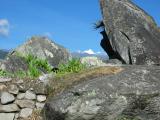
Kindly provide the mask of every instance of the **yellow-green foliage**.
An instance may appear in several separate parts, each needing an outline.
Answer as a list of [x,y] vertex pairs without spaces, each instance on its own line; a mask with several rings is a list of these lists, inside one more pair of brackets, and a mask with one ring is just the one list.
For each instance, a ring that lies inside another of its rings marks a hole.
[[0,76],[10,76],[12,75],[8,72],[1,70],[0,71]]
[[69,60],[68,63],[63,64],[65,63],[61,64],[63,63],[59,64],[58,69],[56,72],[57,76],[66,75],[64,74],[72,73],[76,73],[80,71],[85,69],[86,67],[86,65],[81,63],[80,60],[81,59],[74,59],[76,58]]
[[38,58],[34,56],[29,54],[30,55],[25,56],[25,58],[29,66],[27,73],[29,76],[34,77],[38,77],[41,73],[43,71],[47,72],[51,72],[52,68],[51,67],[47,61],[48,60],[43,60]]
[[21,56],[21,55],[17,53],[16,55],[20,56],[21,57],[25,58],[26,61],[28,65],[28,70],[26,71],[17,71],[13,73],[5,72],[7,71],[0,70],[0,76],[5,76],[14,77],[18,77],[22,78],[26,77],[35,78],[37,77],[44,72],[48,73],[52,71],[52,68],[49,64],[47,60],[43,60],[36,57],[30,54],[26,56]]

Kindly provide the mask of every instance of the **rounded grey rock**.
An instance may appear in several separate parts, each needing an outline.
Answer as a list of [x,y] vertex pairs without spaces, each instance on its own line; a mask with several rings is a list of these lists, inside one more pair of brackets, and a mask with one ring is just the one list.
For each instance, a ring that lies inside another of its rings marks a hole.
[[18,106],[15,104],[9,104],[7,105],[0,105],[0,113],[4,113],[2,112],[7,113],[12,112],[16,112],[20,110]]
[[7,92],[2,92],[1,95],[1,104],[6,104],[14,101],[15,99],[15,97],[11,94]]
[[46,96],[44,95],[37,95],[37,100],[38,102],[42,102],[46,101]]
[[45,103],[43,103],[37,102],[36,105],[37,110],[38,109],[42,109],[44,107]]
[[34,108],[35,106],[35,102],[31,100],[16,100],[15,103],[21,108]]
[[20,93],[17,95],[17,99],[21,99],[20,100],[24,98],[25,97],[25,93]]
[[25,97],[25,98],[31,100],[35,100],[36,98],[36,94],[32,91],[28,90],[27,92],[26,90]]
[[33,109],[29,108],[25,108],[21,110],[19,116],[21,118],[27,118],[32,115]]

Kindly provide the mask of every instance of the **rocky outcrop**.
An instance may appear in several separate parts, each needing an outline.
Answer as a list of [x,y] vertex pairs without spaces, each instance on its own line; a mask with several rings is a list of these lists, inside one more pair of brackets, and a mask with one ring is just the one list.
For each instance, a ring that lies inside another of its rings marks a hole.
[[46,59],[50,64],[51,65],[55,67],[57,67],[60,62],[66,62],[68,61],[70,57],[70,53],[63,47],[57,44],[45,37],[36,36],[34,37],[33,37],[27,41],[27,42],[22,45],[18,47],[13,51],[9,54],[12,55],[16,55],[17,53],[23,56],[25,56],[29,54],[33,55],[41,59]]
[[[123,63],[128,64],[136,64],[140,65],[145,64],[149,65],[152,64],[160,64],[160,32],[155,22],[152,17],[129,0],[100,0],[101,9],[103,17],[103,24],[99,24],[104,26],[104,31],[100,32],[103,36],[103,40],[101,41],[101,45],[108,54],[111,59],[114,58],[121,60]],[[102,26],[97,26],[100,27]]]
[[[0,70],[2,70],[6,71],[10,73],[16,73],[20,71],[27,71],[29,66],[25,58],[27,55],[31,55],[36,57],[42,60],[47,60],[47,61],[51,67],[56,68],[58,67],[59,63],[64,63],[68,61],[71,57],[70,53],[63,47],[53,42],[47,38],[45,37],[40,37],[36,36],[38,37],[33,37],[25,43],[22,45],[18,47],[14,50],[10,52],[4,60],[0,61]],[[43,72],[47,72],[44,70],[40,71]]]
[[27,71],[28,67],[28,64],[24,58],[19,56],[13,55],[12,56],[8,56],[6,59],[1,62],[0,67],[1,70],[7,71],[11,73],[13,73],[19,71]]
[[54,97],[51,97],[46,103],[43,111],[45,120],[116,120],[127,119],[150,120],[156,120],[160,119],[160,86],[160,76],[159,72],[160,68],[159,66],[125,66],[121,67],[122,71],[111,75],[106,75],[102,77],[102,75],[96,78],[87,80],[80,83],[68,89]]

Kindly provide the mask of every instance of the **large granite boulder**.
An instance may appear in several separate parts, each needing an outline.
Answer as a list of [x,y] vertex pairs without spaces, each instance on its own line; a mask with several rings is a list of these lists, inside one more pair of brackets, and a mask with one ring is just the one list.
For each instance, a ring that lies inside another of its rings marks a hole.
[[55,67],[57,67],[60,62],[67,62],[69,60],[70,56],[70,54],[67,49],[57,44],[50,40],[46,37],[34,36],[36,37],[33,37],[27,41],[22,45],[18,47],[13,51],[9,54],[14,55],[18,54],[17,53],[23,56],[25,56],[29,54],[33,55],[41,59],[46,59],[50,64],[51,65]]
[[158,66],[124,66],[121,72],[110,75],[103,76],[92,79],[85,78],[85,80],[76,85],[75,85],[61,93],[55,96],[48,99],[43,110],[44,119],[47,120],[159,120],[160,118],[160,78],[160,73],[159,75],[160,67]]
[[154,64],[160,64],[160,32],[155,22],[151,16],[150,16],[144,11],[129,0],[100,0],[100,4],[103,17],[103,21],[100,25],[100,27],[104,25],[104,31],[100,32],[103,36],[103,40],[101,41],[101,45],[108,54],[111,59],[114,58],[121,60],[123,63],[128,64],[136,64],[140,65],[147,64],[147,65]]

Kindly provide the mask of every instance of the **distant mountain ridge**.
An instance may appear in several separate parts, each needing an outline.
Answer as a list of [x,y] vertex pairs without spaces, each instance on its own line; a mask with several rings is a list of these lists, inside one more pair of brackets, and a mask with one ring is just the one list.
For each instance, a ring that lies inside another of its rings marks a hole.
[[4,59],[9,52],[9,50],[1,49],[0,50],[0,59]]
[[72,52],[71,54],[73,58],[80,58],[90,56],[94,56],[99,58],[103,60],[107,60],[108,58],[107,54],[101,53],[90,54],[83,52]]

